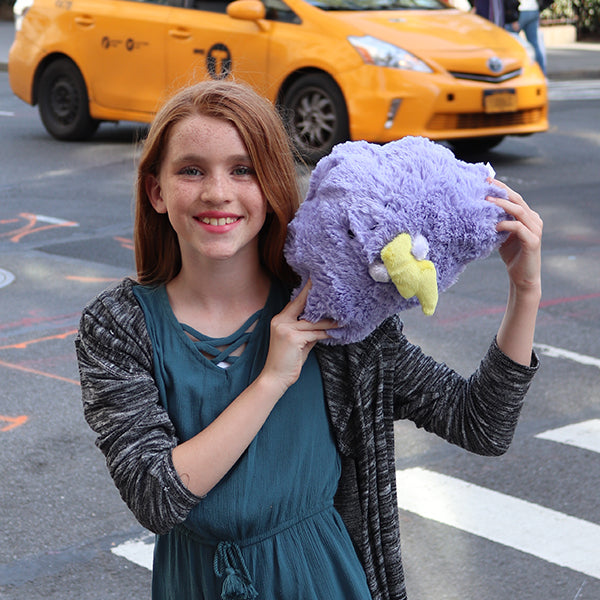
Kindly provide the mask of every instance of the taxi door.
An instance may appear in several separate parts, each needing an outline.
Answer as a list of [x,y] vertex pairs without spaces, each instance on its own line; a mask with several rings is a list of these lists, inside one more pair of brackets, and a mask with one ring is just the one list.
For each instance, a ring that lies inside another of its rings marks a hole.
[[191,83],[207,79],[228,79],[232,74],[236,81],[246,81],[260,93],[266,92],[269,39],[269,24],[264,20],[262,28],[257,22],[231,18],[226,14],[227,0],[187,0],[189,8],[173,8],[167,34],[167,75],[169,91],[173,91]]
[[[150,113],[154,112],[165,85],[165,38],[170,6],[149,2],[140,2],[124,0],[110,0],[102,2],[77,1],[73,2],[74,30],[83,58],[81,67],[88,85],[90,101],[105,108]],[[86,10],[88,4],[91,10]]]

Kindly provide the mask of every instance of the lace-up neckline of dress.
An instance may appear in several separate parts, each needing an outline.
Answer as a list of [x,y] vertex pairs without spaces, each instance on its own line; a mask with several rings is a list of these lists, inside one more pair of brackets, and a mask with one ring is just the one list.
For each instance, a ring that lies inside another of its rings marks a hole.
[[195,347],[214,364],[225,369],[231,365],[241,356],[234,353],[248,343],[253,330],[262,313],[262,308],[248,318],[244,324],[236,331],[228,336],[219,338],[210,337],[205,335],[186,324],[181,323],[182,328],[190,337]]

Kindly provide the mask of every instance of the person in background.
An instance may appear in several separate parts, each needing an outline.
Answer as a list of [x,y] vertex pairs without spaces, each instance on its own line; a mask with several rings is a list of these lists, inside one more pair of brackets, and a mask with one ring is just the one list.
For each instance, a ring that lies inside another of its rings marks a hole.
[[474,1],[473,8],[474,13],[489,20],[499,27],[504,27],[505,23],[504,10],[504,5],[503,0],[471,0]]
[[511,33],[518,35],[519,31],[519,27],[518,23],[519,17],[519,6],[520,0],[504,0],[503,6],[504,12],[504,27]]
[[520,0],[515,11],[514,0],[505,0],[504,4],[505,16],[505,27],[509,32],[518,34],[523,31],[527,40],[533,48],[535,53],[535,59],[544,74],[547,75],[546,53],[543,38],[540,27],[540,12],[550,4],[546,3],[541,7],[537,0]]

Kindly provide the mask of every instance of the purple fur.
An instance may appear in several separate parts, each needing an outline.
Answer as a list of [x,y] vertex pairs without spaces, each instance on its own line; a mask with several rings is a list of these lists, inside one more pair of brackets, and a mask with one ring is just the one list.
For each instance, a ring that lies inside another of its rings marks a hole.
[[380,250],[400,233],[422,234],[429,243],[428,259],[434,263],[437,273],[438,289],[441,293],[453,284],[469,262],[486,256],[507,237],[495,230],[496,223],[508,217],[500,208],[484,199],[489,195],[507,198],[506,191],[487,182],[490,171],[483,163],[470,164],[456,159],[450,150],[425,138],[407,137],[381,146],[362,141],[341,143],[317,164],[311,176],[307,196],[290,225],[285,250],[286,260],[301,278],[303,286],[310,276],[312,283],[303,317],[312,322],[330,317],[338,322],[340,328],[329,330],[331,338],[324,343],[337,344],[353,342],[364,338],[387,317],[419,304],[416,298],[403,299],[391,281],[384,283],[374,281],[369,274],[369,264],[380,260]]

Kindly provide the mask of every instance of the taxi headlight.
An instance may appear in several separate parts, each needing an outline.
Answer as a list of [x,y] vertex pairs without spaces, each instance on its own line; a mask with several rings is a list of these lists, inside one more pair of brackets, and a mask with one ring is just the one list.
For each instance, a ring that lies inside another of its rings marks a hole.
[[13,7],[14,23],[15,27],[15,31],[20,31],[22,27],[23,21],[29,9],[33,5],[33,0],[16,0]]
[[433,72],[431,68],[421,60],[409,52],[397,46],[370,36],[349,36],[348,40],[357,51],[365,63],[380,66],[429,73]]

